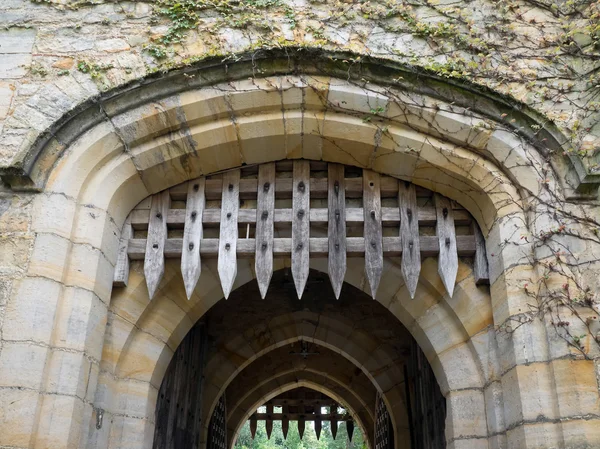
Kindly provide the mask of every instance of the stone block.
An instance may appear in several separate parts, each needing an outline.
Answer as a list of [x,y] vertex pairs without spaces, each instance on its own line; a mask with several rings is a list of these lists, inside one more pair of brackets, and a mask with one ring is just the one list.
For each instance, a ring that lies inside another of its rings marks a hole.
[[162,341],[151,335],[141,331],[137,331],[131,335],[129,344],[125,352],[120,354],[120,362],[117,373],[119,377],[135,379],[141,381],[150,382],[162,353],[166,351],[172,354],[172,350]]
[[59,349],[52,349],[47,365],[47,371],[45,383],[45,392],[52,394],[60,394],[64,395],[75,396],[83,400],[85,397],[88,385],[91,362],[83,352],[69,352]]
[[[11,232],[9,233],[21,232],[25,232],[29,230],[31,219],[31,213],[33,198],[30,196],[9,195],[7,196],[0,196],[0,233]],[[2,94],[0,92],[0,99]]]
[[84,352],[95,360],[100,360],[103,346],[107,320],[107,306],[91,291],[78,288],[65,287],[61,307],[61,320],[57,321],[55,330],[54,345],[71,350]]
[[39,343],[50,344],[55,321],[57,304],[61,293],[61,283],[40,277],[26,277],[16,283],[12,297],[7,305],[4,325],[2,332],[4,339],[14,341],[31,341]]
[[41,406],[39,424],[37,434],[36,443],[43,448],[54,448],[75,449],[79,448],[85,410],[83,401],[79,398],[72,396],[67,396],[59,394],[44,395]]
[[471,345],[467,343],[461,343],[439,354],[431,363],[432,367],[437,378],[446,377],[448,384],[446,390],[442,389],[443,393],[449,390],[453,390],[473,388],[482,388],[485,382],[483,378],[481,370]]
[[40,389],[43,381],[44,371],[48,349],[31,343],[15,342],[8,342],[4,341],[0,355],[0,387],[21,387],[36,390]]
[[386,111],[389,99],[382,91],[380,94],[375,86],[363,87],[351,83],[336,79],[332,79],[329,84],[329,88],[327,100],[332,107],[339,110],[349,110],[355,112],[376,115],[384,115]]
[[38,195],[34,201],[33,207],[32,228],[34,232],[51,233],[67,239],[71,236],[75,212],[75,201],[61,194],[49,194],[47,195]]
[[116,393],[117,403],[114,413],[142,419],[154,419],[158,391],[154,386],[147,382],[142,382],[135,380],[119,380],[117,387],[117,395]]
[[487,437],[487,426],[485,412],[485,403],[483,393],[479,390],[450,391],[446,397],[447,408],[446,429],[445,429],[447,441],[464,438],[468,438]]
[[32,275],[42,276],[62,283],[66,263],[70,245],[70,241],[62,237],[53,234],[39,233],[36,236],[32,253],[30,259],[28,273]]
[[[539,448],[540,449],[553,449],[560,447],[557,442],[563,441],[561,433],[561,426],[555,423],[540,422],[538,423],[530,423],[524,424],[514,427],[507,431],[507,449]],[[575,446],[567,446],[571,449],[575,449]]]
[[562,359],[560,360],[553,360],[551,363],[554,374],[557,395],[558,411],[561,418],[565,418],[577,416],[600,416],[600,401],[599,394],[600,390],[593,360],[578,360]]
[[237,122],[237,127],[243,159],[248,164],[263,163],[286,158],[286,130],[282,112],[277,110],[277,112],[254,115],[246,117],[240,117]]
[[0,387],[0,440],[2,445],[6,447],[24,448],[29,446],[36,423],[36,411],[39,399],[39,392],[32,390],[5,388]]
[[555,392],[553,382],[551,369],[548,363],[542,362],[529,365],[518,365],[502,376],[502,383],[506,424],[509,428],[523,421],[529,422],[539,420],[539,421],[559,418],[556,414]]
[[488,442],[487,438],[477,438],[479,439],[471,438],[466,438],[464,439],[457,439],[452,441],[447,445],[447,449],[489,449]]
[[71,286],[89,290],[95,293],[105,304],[109,304],[114,274],[114,267],[106,258],[103,253],[99,250],[83,244],[72,244],[71,256],[68,270],[65,274],[65,284]]
[[31,53],[36,35],[36,30],[32,28],[15,28],[4,29],[0,31],[0,54],[10,54]]
[[530,321],[520,325],[519,321],[512,322],[508,322],[509,329],[501,329],[497,334],[498,349],[500,368],[501,372],[505,372],[516,365],[528,364],[534,362],[543,362],[549,360],[548,343],[546,336],[546,329],[544,323],[537,318],[534,318]]
[[32,58],[30,54],[0,54],[0,79],[15,79],[24,77],[28,73],[29,67],[31,64]]
[[12,235],[0,235],[0,274],[8,274],[21,273],[25,271],[27,267],[27,262],[30,257],[32,241],[30,237],[19,237]]
[[563,421],[562,426],[564,440],[568,443],[568,447],[573,448],[591,449],[600,447],[600,419],[596,418],[594,419],[578,419]]

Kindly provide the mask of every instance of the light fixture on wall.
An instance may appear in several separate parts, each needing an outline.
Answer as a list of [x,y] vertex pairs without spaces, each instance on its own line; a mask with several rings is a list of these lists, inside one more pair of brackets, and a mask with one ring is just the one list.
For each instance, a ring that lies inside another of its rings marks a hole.
[[[308,342],[307,342],[303,340],[299,340],[300,346],[300,350],[301,351],[297,352],[293,350],[288,353],[291,355],[297,355],[301,356],[305,359],[309,356],[313,355],[317,355],[321,354],[317,351],[311,352],[310,349]],[[292,347],[293,349],[293,345],[292,343]]]

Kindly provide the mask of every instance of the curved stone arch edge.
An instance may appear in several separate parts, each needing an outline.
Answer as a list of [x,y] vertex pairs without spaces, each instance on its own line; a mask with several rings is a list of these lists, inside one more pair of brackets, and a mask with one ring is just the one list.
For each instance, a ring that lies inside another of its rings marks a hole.
[[[88,100],[65,114],[48,129],[29,139],[27,147],[21,149],[8,166],[0,167],[0,178],[15,190],[43,190],[51,168],[66,148],[85,132],[103,121],[132,108],[188,90],[251,77],[262,77],[300,74],[328,76],[351,80],[365,85],[370,82],[432,97],[475,112],[525,138],[544,158],[551,155],[550,160],[567,198],[596,198],[600,181],[600,174],[590,174],[579,156],[567,152],[568,139],[550,122],[535,111],[513,99],[482,87],[439,77],[389,60],[342,52],[290,48],[282,50],[262,50],[258,52],[235,55],[230,62],[217,58],[208,58],[192,66],[165,74],[156,74],[144,79],[137,80]],[[498,121],[503,116],[511,116],[516,124]],[[536,133],[533,128],[541,128]]]

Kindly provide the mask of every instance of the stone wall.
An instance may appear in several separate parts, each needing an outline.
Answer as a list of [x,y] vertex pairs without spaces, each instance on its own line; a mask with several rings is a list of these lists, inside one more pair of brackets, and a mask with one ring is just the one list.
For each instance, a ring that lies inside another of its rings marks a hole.
[[[466,443],[449,435],[453,447],[522,448],[591,448],[599,446],[598,292],[600,288],[600,249],[595,151],[598,136],[595,4],[580,5],[520,2],[492,3],[475,1],[459,5],[432,2],[407,8],[401,3],[306,2],[252,1],[252,9],[227,2],[218,7],[203,1],[182,16],[168,0],[161,4],[170,10],[154,14],[150,3],[32,3],[20,0],[4,0],[0,8],[0,92],[0,174],[4,182],[0,196],[0,445],[12,448],[151,447],[152,390],[146,386],[157,380],[188,325],[222,296],[218,286],[208,274],[192,306],[169,299],[149,303],[142,275],[132,273],[132,285],[124,292],[112,293],[112,273],[120,227],[131,209],[150,194],[205,174],[249,163],[303,157],[364,166],[411,181],[459,201],[475,216],[485,234],[492,281],[489,297],[479,294],[467,270],[459,299],[446,297],[433,269],[415,302],[406,301],[392,271],[382,301],[400,319],[413,320],[411,332],[429,357],[450,400],[449,429],[469,429],[480,407],[487,422],[478,422],[477,437]],[[115,410],[113,423],[96,432],[97,411],[108,404]],[[465,377],[446,351],[451,341],[475,377]],[[118,308],[126,319],[106,332],[110,309]],[[462,393],[461,381],[472,382],[479,393]],[[240,284],[252,278],[251,268],[240,269]],[[178,19],[194,17],[198,18],[177,28]],[[140,365],[145,384],[135,382]],[[173,269],[164,282],[178,275]],[[484,332],[478,324],[491,324]]]

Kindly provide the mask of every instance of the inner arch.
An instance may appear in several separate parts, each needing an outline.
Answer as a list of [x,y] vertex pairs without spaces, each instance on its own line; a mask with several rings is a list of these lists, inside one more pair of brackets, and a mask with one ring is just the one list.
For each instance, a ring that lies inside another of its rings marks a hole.
[[[177,364],[193,344],[188,342],[204,331],[204,341],[209,342],[204,366],[201,421],[207,424],[219,409],[218,402],[225,398],[227,441],[228,447],[232,447],[242,425],[259,407],[279,394],[301,386],[310,386],[333,397],[350,412],[370,448],[375,448],[376,403],[380,396],[390,417],[394,441],[404,445],[411,437],[411,430],[416,424],[408,396],[418,394],[418,379],[406,377],[406,373],[415,371],[411,357],[417,346],[407,329],[384,307],[356,288],[345,283],[340,300],[336,300],[325,274],[312,271],[305,295],[298,302],[289,270],[283,268],[274,274],[268,297],[262,300],[256,283],[247,283],[236,289],[227,301],[221,300],[210,309],[184,339],[177,350],[162,382],[157,408],[155,441],[163,441],[161,423],[174,419],[172,412],[164,412],[163,402],[174,394],[172,386],[185,381],[177,370]],[[427,365],[432,382],[427,385],[429,395],[444,399],[430,369]],[[210,447],[211,440],[203,442],[206,437],[200,436],[201,447]],[[442,443],[443,426],[434,430]],[[304,357],[300,351],[304,344],[311,350]],[[210,435],[210,429],[204,429],[204,435]],[[250,364],[240,360],[251,358]]]

